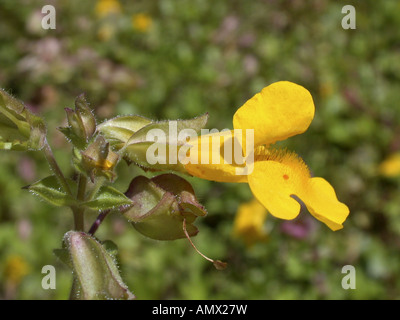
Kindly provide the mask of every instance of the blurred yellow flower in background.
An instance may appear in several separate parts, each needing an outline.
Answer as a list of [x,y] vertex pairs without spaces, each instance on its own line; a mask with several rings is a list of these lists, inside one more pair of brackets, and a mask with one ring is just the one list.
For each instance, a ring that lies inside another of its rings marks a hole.
[[147,32],[149,28],[150,28],[152,24],[152,20],[150,16],[144,13],[137,13],[139,14],[134,14],[132,17],[132,25],[133,29],[142,32]]
[[241,239],[245,243],[247,247],[251,247],[253,245],[258,242],[262,242],[267,240],[267,233],[264,227],[264,223],[267,216],[267,210],[258,200],[254,199],[250,201],[242,204],[241,204],[238,209],[234,223],[233,234],[236,237]]
[[5,279],[10,282],[16,285],[20,283],[23,278],[29,273],[29,267],[27,263],[21,256],[17,255],[12,255],[7,258],[5,263],[4,272]]
[[100,18],[106,17],[106,16],[114,14],[117,14],[121,12],[121,5],[118,0],[99,0],[96,5],[95,10],[96,15]]
[[397,152],[392,154],[388,157],[382,162],[381,163],[378,168],[379,174],[380,174],[387,177],[392,177],[399,176],[400,174],[400,152]]

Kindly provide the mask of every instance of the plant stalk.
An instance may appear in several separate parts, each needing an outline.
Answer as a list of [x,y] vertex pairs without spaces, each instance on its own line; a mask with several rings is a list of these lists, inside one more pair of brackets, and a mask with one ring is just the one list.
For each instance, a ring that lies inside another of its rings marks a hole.
[[42,151],[43,150],[45,156],[52,170],[58,179],[59,182],[64,190],[68,195],[72,196],[72,193],[70,188],[65,177],[62,172],[55,158],[51,148],[46,138],[45,141]]
[[105,218],[111,211],[109,208],[108,210],[102,211],[94,222],[90,229],[88,233],[93,236],[94,234],[97,230],[100,225]]
[[[73,212],[74,218],[75,230],[79,231],[83,231],[84,229],[84,208],[80,206],[75,206],[71,208]],[[80,173],[79,178],[77,196],[78,203],[79,202],[84,202],[86,193],[87,181],[88,181],[86,176]]]

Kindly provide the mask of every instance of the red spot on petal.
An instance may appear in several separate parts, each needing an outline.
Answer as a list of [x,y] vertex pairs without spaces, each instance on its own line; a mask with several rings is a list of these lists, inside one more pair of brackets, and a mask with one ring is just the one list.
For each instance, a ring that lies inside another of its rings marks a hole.
[[289,176],[285,174],[284,176],[283,174],[283,178],[286,180],[290,179],[289,178]]

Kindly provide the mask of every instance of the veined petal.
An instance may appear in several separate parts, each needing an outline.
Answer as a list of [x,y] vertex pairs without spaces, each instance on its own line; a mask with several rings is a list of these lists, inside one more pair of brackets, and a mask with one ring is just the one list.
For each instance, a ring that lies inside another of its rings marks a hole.
[[197,177],[208,180],[222,182],[247,182],[247,176],[245,175],[238,174],[245,165],[238,163],[237,158],[242,157],[243,152],[239,140],[235,138],[233,131],[225,131],[203,135],[191,140],[188,144],[190,145],[190,149],[188,150],[187,161],[184,165],[188,173]]
[[330,228],[335,231],[341,229],[342,225],[349,213],[348,207],[344,204],[338,201],[334,189],[327,181],[322,178],[311,178],[307,167],[300,157],[293,153],[280,150],[271,150],[259,148],[256,151],[256,160],[254,166],[254,171],[248,178],[249,185],[254,195],[266,208],[271,214],[279,218],[290,220],[295,218],[299,214],[301,206],[292,196],[298,197],[306,205],[308,210],[314,217],[323,222]]
[[317,219],[323,222],[334,231],[344,228],[342,224],[346,219],[349,214],[349,208],[344,204],[338,201],[334,189],[325,179],[318,177],[310,179],[310,180],[307,188],[300,197],[307,207],[310,213]]
[[233,118],[233,125],[235,129],[254,129],[254,145],[271,144],[277,141],[284,140],[292,136],[303,133],[309,126],[314,116],[315,109],[312,97],[308,90],[301,86],[291,82],[285,81],[281,81],[272,84],[266,87],[246,102],[242,107],[238,109]]

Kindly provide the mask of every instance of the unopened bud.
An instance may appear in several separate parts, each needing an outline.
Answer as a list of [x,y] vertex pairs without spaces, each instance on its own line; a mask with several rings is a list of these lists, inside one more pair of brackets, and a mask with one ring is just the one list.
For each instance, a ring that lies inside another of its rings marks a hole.
[[96,131],[96,121],[94,116],[83,94],[82,94],[76,98],[75,103],[75,110],[69,108],[65,108],[68,123],[68,127],[60,128],[59,129],[74,145],[76,147],[81,150],[85,148]]
[[122,280],[113,256],[93,237],[83,232],[74,231],[70,231],[65,234],[64,241],[65,245],[69,253],[72,268],[76,282],[75,295],[73,298],[77,299],[92,300],[119,299],[124,300],[133,300],[135,297],[129,290]]

